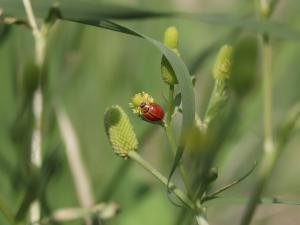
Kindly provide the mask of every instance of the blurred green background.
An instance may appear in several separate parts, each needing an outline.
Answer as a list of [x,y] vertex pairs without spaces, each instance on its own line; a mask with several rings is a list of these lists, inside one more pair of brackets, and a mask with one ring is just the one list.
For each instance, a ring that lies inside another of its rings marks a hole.
[[[45,113],[44,147],[43,152],[44,157],[55,156],[55,169],[46,187],[45,197],[49,210],[66,207],[79,206],[59,132],[51,117],[51,100],[58,98],[63,102],[75,128],[80,144],[82,157],[90,178],[97,202],[101,202],[103,195],[115,173],[124,161],[114,155],[104,132],[103,115],[106,108],[116,103],[124,108],[133,123],[139,139],[145,140],[140,144],[142,155],[157,167],[163,174],[167,175],[173,162],[164,133],[160,128],[151,129],[151,124],[142,121],[130,112],[128,102],[135,93],[145,91],[151,94],[158,103],[165,104],[167,89],[160,76],[160,66],[161,54],[144,40],[115,32],[68,22],[58,21],[50,32],[46,62],[48,70],[47,80],[48,84]],[[23,198],[24,188],[20,173],[21,148],[14,143],[11,136],[19,106],[18,82],[27,63],[33,60],[34,46],[32,35],[29,29],[21,26],[12,26],[9,35],[0,42],[0,185],[1,198],[15,211]],[[165,188],[146,172],[133,163],[116,188],[111,199],[119,204],[122,210],[120,214],[106,224],[122,225],[175,224],[179,209],[168,200]],[[219,178],[213,186],[218,187],[231,181],[242,174],[260,157],[262,142],[262,97],[259,73],[256,89],[244,100],[238,127],[223,146],[216,165],[219,169]],[[225,26],[213,25],[181,19],[163,19],[117,21],[161,41],[164,29],[174,24],[180,32],[179,49],[183,60],[190,67],[197,57],[217,40],[221,44],[233,44],[237,39],[239,34],[232,38],[227,38],[232,29]],[[273,95],[274,129],[292,104],[300,99],[300,59],[299,43],[285,40],[273,39]],[[239,15],[254,14],[254,2],[243,0],[185,0],[163,1],[130,0],[116,1],[112,2],[138,8],[171,11],[185,11],[209,14],[217,13]],[[299,161],[300,153],[299,134],[294,136],[281,156],[264,196],[288,199],[300,199]],[[252,224],[300,224],[299,206],[261,205]],[[197,111],[203,116],[213,85],[211,72],[216,52],[215,50],[197,69],[194,74],[197,78],[195,91]],[[243,204],[229,204],[211,201],[208,210],[208,217],[211,225],[226,224],[237,224],[243,208]],[[272,19],[300,29],[299,1],[280,1]],[[247,180],[227,192],[228,196],[249,196],[255,176],[251,175]],[[6,220],[0,215],[0,224],[6,224]],[[71,222],[66,224],[80,224],[80,222]]]

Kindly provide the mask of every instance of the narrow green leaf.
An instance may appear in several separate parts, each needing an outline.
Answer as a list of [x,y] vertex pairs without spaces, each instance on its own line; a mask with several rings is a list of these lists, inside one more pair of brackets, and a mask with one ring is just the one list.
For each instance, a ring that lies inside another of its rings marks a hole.
[[252,166],[250,170],[241,177],[234,181],[224,186],[210,194],[206,196],[202,199],[202,202],[208,201],[213,199],[217,197],[217,195],[227,190],[237,184],[241,182],[249,176],[255,169],[257,165],[256,161],[253,166]]
[[[75,19],[80,20],[86,20],[115,19],[142,19],[162,17],[168,17],[173,16],[177,13],[173,12],[159,12],[129,7],[122,5],[117,4],[82,0],[83,1],[77,0],[78,1],[68,0],[61,1],[53,0],[45,0],[41,1],[32,1],[33,9],[36,16],[44,18],[48,15],[48,9],[54,7],[59,8],[59,11],[66,17]],[[23,6],[22,1],[16,0],[1,0],[0,7],[4,9],[4,13],[9,15],[13,15],[22,18],[26,18]]]
[[[211,203],[216,203],[235,204],[243,204],[247,203],[248,199],[245,197],[238,197],[220,196],[216,196],[216,198],[212,199]],[[286,200],[280,199],[276,197],[269,197],[271,198],[266,197],[262,197],[259,201],[258,203],[261,204],[274,204],[293,205],[300,205],[300,200]]]
[[[267,21],[262,21],[255,18],[248,18],[244,16],[234,15],[210,14],[202,14],[178,12],[168,12],[145,10],[109,3],[86,1],[78,1],[68,0],[60,1],[59,4],[54,4],[58,2],[54,0],[46,0],[42,1],[34,1],[33,4],[35,15],[44,18],[47,16],[49,8],[54,5],[58,7],[63,17],[83,22],[86,21],[98,21],[102,19],[143,19],[167,17],[177,17],[179,18],[193,20],[210,24],[220,25],[224,26],[224,25],[235,28],[240,28],[261,33],[266,33],[272,36],[295,41],[300,41],[300,31],[289,27],[287,24],[283,24]],[[26,18],[25,11],[24,13],[22,2],[17,0],[1,0],[0,7],[4,9],[4,15],[15,16],[21,18]]]

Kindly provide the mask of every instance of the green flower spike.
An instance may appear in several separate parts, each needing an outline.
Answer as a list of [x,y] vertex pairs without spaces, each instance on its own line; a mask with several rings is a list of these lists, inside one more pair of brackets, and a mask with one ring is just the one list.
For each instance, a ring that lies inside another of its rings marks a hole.
[[227,92],[228,81],[229,77],[230,79],[232,67],[233,49],[230,45],[225,45],[220,48],[220,49],[217,55],[213,70],[213,77],[215,80],[214,88],[207,108],[204,121],[207,126],[223,109],[228,99],[228,90]]
[[117,105],[108,108],[104,115],[104,122],[106,133],[108,137],[113,149],[116,154],[124,158],[128,158],[129,152],[137,150],[138,146],[138,142],[135,133],[131,124],[128,117],[121,107]]
[[[173,85],[178,83],[175,73],[172,68],[165,56],[163,56],[161,62],[161,71],[162,77],[165,83],[170,84],[168,85]],[[178,32],[176,28],[177,27],[171,26],[166,29],[164,36],[164,44],[168,47],[172,49],[178,56],[180,55],[178,49],[177,50],[178,40]]]
[[213,76],[215,80],[225,80],[229,78],[231,72],[232,62],[233,53],[233,49],[232,47],[228,45],[224,45],[219,51],[217,57],[213,70]]

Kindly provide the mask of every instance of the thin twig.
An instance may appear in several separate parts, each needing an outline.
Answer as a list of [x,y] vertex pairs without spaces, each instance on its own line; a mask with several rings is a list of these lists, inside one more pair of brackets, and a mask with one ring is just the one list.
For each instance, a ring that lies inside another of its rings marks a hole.
[[40,34],[40,31],[37,24],[33,11],[32,7],[31,2],[30,0],[23,0],[23,4],[29,21],[29,23],[32,29],[34,37],[35,36]]
[[85,218],[85,217],[90,216],[96,216],[102,219],[102,220],[106,220],[111,218],[115,216],[119,211],[120,208],[119,205],[113,202],[108,202],[110,203],[100,203],[96,205],[92,206],[88,208],[64,208],[55,210],[51,215],[47,217],[42,219],[40,222],[42,225],[47,224],[55,222],[65,222],[72,221]]
[[[61,106],[56,107],[56,114],[61,135],[65,144],[65,149],[71,172],[75,186],[77,195],[81,206],[86,208],[91,207],[94,203],[93,193],[87,173],[81,158],[80,151],[79,143],[74,129],[70,120],[68,116]],[[88,225],[91,222],[87,220]]]

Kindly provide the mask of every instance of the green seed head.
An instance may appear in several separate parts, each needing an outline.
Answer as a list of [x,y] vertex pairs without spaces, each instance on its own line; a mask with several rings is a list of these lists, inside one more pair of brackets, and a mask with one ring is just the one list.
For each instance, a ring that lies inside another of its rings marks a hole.
[[108,108],[104,115],[104,120],[105,130],[114,151],[118,155],[124,158],[128,158],[128,152],[137,150],[138,146],[138,142],[135,133],[131,124],[128,117],[121,107],[117,105]]
[[178,42],[178,32],[176,28],[177,27],[172,26],[168,27],[165,31],[164,36],[164,44],[168,47],[172,49],[173,49],[177,48]]
[[213,76],[215,80],[224,80],[229,78],[230,76],[230,75],[232,64],[233,49],[232,47],[228,45],[223,45],[225,46],[222,46],[218,53],[215,64],[213,70]]

